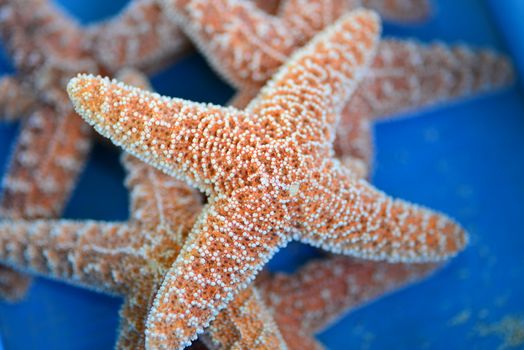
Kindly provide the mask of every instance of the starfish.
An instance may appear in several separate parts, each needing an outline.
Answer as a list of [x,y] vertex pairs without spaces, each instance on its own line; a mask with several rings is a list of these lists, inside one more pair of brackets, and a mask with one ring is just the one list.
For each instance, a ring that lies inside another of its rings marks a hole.
[[[276,282],[267,280],[257,281],[263,287],[262,295],[268,302],[278,322],[278,326],[283,332],[289,346],[298,349],[306,343],[318,345],[312,337],[306,335],[312,333],[303,325],[298,324],[296,320],[305,320],[309,318],[297,313],[311,314],[314,310],[308,310],[309,306],[317,307],[315,313],[324,312],[324,318],[331,319],[341,314],[348,312],[360,298],[367,297],[367,300],[406,283],[406,279],[418,276],[401,272],[406,270],[414,273],[418,272],[418,267],[411,267],[400,264],[379,264],[371,262],[356,264],[352,258],[342,262],[339,256],[310,264],[295,275],[284,277],[280,275],[276,275]],[[264,313],[259,310],[264,310],[257,298],[252,296],[252,307],[236,307],[240,303],[234,301],[228,309],[223,311],[211,325],[207,334],[203,339],[212,347],[230,348],[235,344],[241,348],[254,348],[254,340],[247,335],[263,333],[251,331],[257,328],[257,319]],[[134,188],[139,188],[151,197],[157,197],[164,192],[164,181],[152,181],[157,185],[151,186],[151,179],[161,179],[166,176],[150,168],[145,171],[146,166],[139,166],[136,160],[128,157],[124,163],[128,173],[128,185],[131,193],[138,193]],[[311,301],[322,300],[322,295],[327,293],[305,278],[307,271],[312,270],[313,265],[318,266],[319,271],[325,270],[327,265],[341,266],[342,273],[335,275],[325,274],[331,279],[323,278],[331,292],[333,302],[338,302],[340,307],[335,308],[328,304],[321,304]],[[119,79],[130,85],[151,89],[146,77],[135,70],[129,69],[124,69],[117,75]],[[119,343],[131,348],[142,348],[143,344],[140,337],[128,337],[127,332],[123,332]],[[61,277],[24,263],[13,265],[19,269],[38,271],[48,277],[61,278],[68,282],[78,283],[78,280]],[[135,329],[143,329],[146,313],[135,312],[133,317],[134,321],[124,323],[133,324]],[[9,230],[8,225],[0,226],[5,242],[10,242],[10,236],[19,237],[18,230]],[[69,223],[65,221],[47,223],[52,227],[48,232],[60,232],[69,227]],[[287,305],[305,305],[303,310],[275,307],[274,301],[281,301]],[[358,276],[366,275],[388,276],[386,279],[373,279],[374,284],[366,286],[367,281]],[[30,241],[16,251],[43,250],[38,243],[32,245]],[[350,289],[340,290],[350,280],[359,282],[361,289]],[[90,282],[88,287],[99,289],[99,285],[106,285],[95,278],[86,277]],[[295,286],[300,293],[291,294],[289,289],[281,288],[281,280],[290,285]],[[158,211],[154,216],[161,217],[165,215],[158,210],[166,205],[153,205],[147,200],[148,205]],[[2,255],[0,261],[13,263],[13,259]],[[33,223],[25,222],[23,231],[29,231]],[[132,279],[140,281],[151,281],[151,276]],[[178,201],[178,196],[169,197],[168,203]],[[98,223],[88,222],[91,228],[96,227]],[[182,191],[183,183],[178,183],[177,188]],[[256,291],[244,292],[257,296]],[[79,232],[87,231],[85,227],[81,227]],[[133,204],[131,209],[138,208],[138,204]],[[118,290],[112,290],[111,294],[118,294]],[[347,166],[354,166],[353,162],[348,162]],[[167,188],[166,195],[173,194]],[[110,273],[122,275],[122,271]],[[293,317],[285,315],[293,311]],[[263,318],[263,325],[267,322],[268,318]],[[189,228],[191,220],[184,225]],[[305,303],[306,298],[310,298],[311,302]],[[187,187],[187,193],[192,193],[191,189]],[[199,205],[196,200],[191,206]],[[322,305],[326,310],[317,309]],[[17,227],[21,227],[23,223],[17,223]],[[79,249],[73,245],[72,251]],[[151,226],[151,232],[157,231]],[[181,237],[185,237],[188,233],[183,233]],[[134,286],[126,289],[135,290]],[[111,266],[110,261],[104,265]],[[423,268],[420,273],[427,272]],[[173,214],[179,214],[176,209]],[[268,336],[266,339],[276,339]],[[169,185],[175,181],[168,181]],[[181,196],[182,202],[185,196]],[[239,300],[246,298],[241,296]],[[141,233],[147,232],[143,229]],[[136,194],[131,197],[136,198]],[[157,199],[157,203],[162,202]],[[426,265],[431,268],[431,264]],[[297,339],[302,339],[299,343]],[[143,310],[147,309],[144,305]]]
[[240,89],[257,91],[287,59],[291,53],[306,43],[317,33],[345,13],[362,5],[368,5],[403,18],[412,15],[416,18],[425,17],[429,7],[427,1],[421,0],[394,1],[382,0],[341,0],[289,0],[281,2],[277,15],[269,14],[256,7],[253,3],[236,0],[220,0],[216,1],[200,0],[162,0],[166,11],[207,58],[210,64],[232,85]]
[[[144,336],[145,320],[153,298],[165,272],[179,252],[202,205],[200,195],[185,184],[159,172],[134,158],[127,156],[123,160],[128,173],[126,182],[131,191],[132,202],[131,207],[132,215],[128,223],[61,220],[8,220],[0,223],[0,260],[19,270],[60,280],[94,290],[124,297],[124,303],[120,311],[121,320],[117,345],[118,349],[144,349]],[[258,292],[254,287],[243,290],[224,312],[227,321],[235,327],[227,331],[236,335],[235,342],[246,348],[286,348],[268,310],[264,308]],[[208,336],[212,339],[218,338],[223,339],[224,335],[211,330]]]
[[[362,1],[314,0],[289,0],[282,3],[277,17],[264,13],[248,3],[236,0],[163,0],[166,10],[181,26],[207,59],[211,66],[227,81],[239,90],[232,105],[243,107],[255,97],[261,87],[296,49],[300,47],[319,31],[348,10],[359,5],[396,9],[399,16],[406,14],[426,13],[429,6],[425,1]],[[449,47],[439,43],[429,45],[410,40],[385,39],[381,42],[369,73],[364,79],[342,113],[335,146],[338,155],[343,159],[348,157],[361,163],[361,167],[370,168],[373,142],[370,121],[400,115],[404,112],[471,96],[476,93],[489,91],[509,85],[514,75],[508,59],[489,50],[480,50],[461,45]],[[393,13],[389,10],[382,13]]]
[[[394,264],[365,261],[339,256],[334,256],[329,258],[316,260],[308,263],[298,271],[290,275],[279,273],[273,275],[263,274],[254,282],[270,310],[287,345],[290,350],[310,350],[324,348],[311,334],[321,331],[352,310],[372,301],[385,294],[419,281],[435,271],[439,264]],[[226,312],[220,312],[201,339],[211,349],[227,349],[238,340],[239,336],[233,332],[231,322]],[[209,340],[209,335],[214,336]]]
[[[121,321],[117,345],[118,349],[144,349],[144,336],[145,322],[150,305],[166,271],[173,262],[203,206],[201,195],[181,181],[177,181],[129,155],[124,155],[122,161],[127,173],[126,182],[131,198],[131,216],[128,222],[110,222],[59,220],[8,220],[0,223],[0,261],[16,269],[107,293],[124,297],[124,303],[120,311]],[[259,349],[265,348],[284,349],[285,344],[269,312],[265,307],[256,288],[251,287],[242,291],[222,314],[230,327],[227,331],[211,328],[206,338],[213,343],[216,338],[227,339],[228,334],[235,337],[229,341],[242,348]],[[132,69],[124,69],[117,74],[118,78],[132,85],[147,89],[151,88],[145,76]]]
[[108,20],[97,23],[86,28],[87,34],[90,38],[92,51],[98,61],[109,71],[115,72],[125,67],[133,67],[145,72],[157,72],[164,66],[175,61],[182,55],[188,52],[191,45],[184,34],[164,13],[157,0],[132,0],[119,14]]
[[209,202],[198,218],[180,254],[167,274],[153,303],[146,331],[146,345],[156,348],[181,348],[197,335],[238,292],[246,287],[275,252],[294,239],[334,252],[363,258],[396,262],[438,261],[454,255],[464,247],[467,241],[466,233],[452,220],[436,212],[399,200],[394,200],[348,172],[333,155],[332,144],[337,117],[369,65],[378,44],[379,20],[373,13],[359,10],[343,17],[293,56],[244,110],[173,99],[93,75],[80,75],[68,83],[68,92],[77,112],[99,132],[134,155],[168,174],[187,181],[209,196]]
[[[3,77],[0,81],[0,109],[3,120],[13,120],[25,117],[8,172],[4,178],[2,195],[0,201],[0,216],[15,218],[39,218],[59,216],[86,161],[92,137],[89,127],[73,112],[64,89],[66,82],[78,72],[107,73],[120,64],[154,68],[157,63],[178,55],[185,50],[185,46],[177,44],[176,37],[181,35],[172,22],[161,16],[158,4],[149,0],[138,0],[132,3],[116,18],[90,28],[83,28],[74,20],[45,0],[31,0],[13,1],[1,0],[0,34],[13,59],[17,71],[15,76]],[[13,271],[0,267],[0,296],[8,300],[15,300],[22,297],[29,284],[29,279],[18,275]],[[140,18],[142,24],[130,29],[130,24],[137,24]],[[164,43],[166,34],[170,39],[169,44]],[[114,46],[108,46],[105,40],[110,40]],[[144,28],[148,29],[146,34],[140,35]],[[113,32],[105,33],[109,28]],[[9,286],[3,283],[9,281]]]
[[[108,20],[90,26],[86,28],[91,41],[90,45],[97,60],[109,71],[115,72],[124,67],[133,67],[145,72],[159,71],[164,66],[175,61],[182,55],[189,51],[191,44],[181,29],[166,16],[158,0],[132,0],[120,14]],[[260,10],[269,13],[275,13],[279,5],[279,0],[249,0]]]

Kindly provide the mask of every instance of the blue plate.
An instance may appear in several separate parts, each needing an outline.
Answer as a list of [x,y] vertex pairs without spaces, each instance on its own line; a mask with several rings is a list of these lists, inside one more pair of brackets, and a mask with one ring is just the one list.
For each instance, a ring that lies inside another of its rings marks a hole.
[[[522,222],[524,211],[524,102],[521,90],[517,86],[505,91],[421,113],[420,117],[380,123],[375,128],[377,151],[374,183],[388,193],[438,209],[458,219],[472,234],[472,245],[434,277],[420,284],[395,293],[349,314],[338,323],[318,336],[329,349],[493,349],[506,346],[524,347],[524,226]],[[122,300],[45,279],[38,278],[25,301],[15,305],[0,303],[0,333],[6,350],[29,349],[113,349],[118,324],[117,311]],[[437,12],[432,20],[420,26],[385,26],[386,35],[418,38],[425,41],[439,39],[449,43],[465,42],[511,52],[522,73],[524,66],[524,6],[521,0],[490,1],[466,0],[435,0]],[[118,163],[118,155],[96,146],[65,213],[66,218],[124,220],[127,216],[127,194],[122,185],[123,172]],[[203,101],[224,103],[232,92],[206,65],[201,57],[192,55],[152,79],[155,86],[161,93]],[[88,22],[115,13],[126,1],[85,1],[61,0],[66,8],[82,20]],[[293,244],[271,260],[271,268],[290,271],[314,254],[314,250],[299,244]],[[0,164],[5,164],[9,150],[17,135],[17,126],[2,124],[0,128]],[[0,62],[2,71],[11,70],[7,59]]]

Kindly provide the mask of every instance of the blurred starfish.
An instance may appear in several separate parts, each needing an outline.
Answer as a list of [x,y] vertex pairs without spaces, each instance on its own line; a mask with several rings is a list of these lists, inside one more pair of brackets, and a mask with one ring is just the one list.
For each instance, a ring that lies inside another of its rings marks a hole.
[[[233,104],[242,107],[252,100],[262,86],[296,49],[300,47],[319,31],[351,8],[361,5],[382,9],[381,13],[400,18],[412,15],[416,18],[423,18],[428,12],[429,7],[427,1],[383,1],[291,0],[282,3],[278,17],[267,15],[248,3],[236,0],[163,0],[166,9],[177,21],[219,74],[239,90]],[[370,120],[387,117],[404,112],[499,88],[510,84],[513,78],[513,71],[507,59],[488,50],[475,50],[463,45],[448,47],[442,44],[425,45],[412,41],[389,40],[381,41],[369,73],[364,79],[342,113],[334,149],[341,158],[359,159],[363,169],[369,168],[372,154],[372,134],[370,128]]]
[[[65,94],[65,83],[78,72],[109,73],[120,65],[135,65],[153,70],[159,61],[165,61],[179,55],[186,50],[187,42],[181,43],[175,39],[183,36],[172,22],[162,16],[159,5],[151,0],[138,0],[131,3],[118,17],[88,29],[82,27],[75,21],[46,0],[0,0],[0,34],[13,59],[17,71],[15,76],[4,77],[0,82],[0,109],[3,121],[25,117],[8,172],[4,178],[2,197],[0,201],[0,216],[14,218],[39,218],[59,216],[85,163],[91,142],[90,128],[75,114]],[[12,300],[21,298],[30,281],[8,269],[0,268],[0,297]]]
[[239,89],[247,91],[252,90],[256,93],[259,89],[287,59],[296,49],[304,45],[317,33],[345,13],[362,5],[368,5],[400,18],[412,15],[415,19],[427,16],[429,6],[426,0],[342,0],[293,0],[281,1],[278,16],[269,14],[256,7],[254,3],[238,0],[162,0],[166,12],[176,21],[211,64],[226,80]]
[[[374,300],[387,293],[421,280],[436,270],[439,264],[394,264],[379,262],[362,261],[341,256],[317,260],[309,263],[297,272],[291,275],[278,274],[272,278],[263,279],[257,284],[266,302],[270,307],[274,318],[289,348],[294,350],[323,349],[323,346],[314,339],[313,334],[322,330],[352,310]],[[219,315],[213,324],[217,324],[223,315]]]
[[330,251],[371,259],[408,262],[441,260],[452,256],[465,246],[467,238],[463,230],[452,220],[429,210],[387,197],[362,180],[358,180],[333,158],[332,143],[337,117],[371,61],[378,42],[379,20],[373,13],[361,10],[345,16],[293,56],[244,111],[170,98],[93,76],[81,75],[69,82],[68,91],[77,111],[102,134],[131,153],[163,171],[192,183],[209,196],[209,202],[198,219],[184,247],[168,273],[155,299],[146,330],[146,345],[157,348],[180,348],[189,343],[239,291],[246,287],[269,258],[294,238]]

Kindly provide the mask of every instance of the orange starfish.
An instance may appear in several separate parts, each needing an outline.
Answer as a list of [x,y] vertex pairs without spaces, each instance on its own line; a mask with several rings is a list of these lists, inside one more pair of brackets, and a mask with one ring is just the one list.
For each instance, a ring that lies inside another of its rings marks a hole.
[[[126,183],[131,192],[131,217],[128,223],[61,220],[5,221],[0,224],[0,253],[1,261],[21,270],[42,275],[110,294],[124,296],[124,303],[120,311],[121,320],[117,349],[144,349],[144,335],[145,321],[154,296],[165,273],[178,254],[202,206],[200,195],[181,182],[177,181],[134,158],[128,156],[123,159],[128,172]],[[285,346],[268,310],[261,306],[262,302],[256,290],[251,288],[245,290],[230,304],[225,317],[236,327],[228,330],[236,335],[235,341],[246,348],[263,348],[255,346],[260,343],[275,349]],[[225,336],[212,331],[208,334],[211,339]],[[255,320],[251,315],[258,315]]]
[[[271,16],[257,9],[251,4],[236,0],[164,0],[165,8],[177,21],[219,74],[240,91],[232,104],[243,107],[256,95],[260,88],[288,58],[295,50],[303,45],[316,33],[351,8],[362,5],[385,9],[382,13],[396,13],[400,17],[427,13],[428,5],[426,1],[384,1],[290,0],[282,3],[278,16]],[[512,81],[513,72],[507,59],[488,50],[475,50],[463,45],[448,47],[441,44],[424,45],[413,41],[404,41],[387,39],[380,43],[376,56],[369,72],[342,113],[335,146],[338,155],[343,158],[349,157],[361,159],[364,168],[369,166],[372,149],[372,135],[370,131],[370,120],[387,117],[404,111],[472,95],[479,92],[493,90],[507,85]]]
[[[421,280],[433,272],[440,265],[431,263],[421,264],[394,264],[379,262],[362,261],[342,256],[334,256],[330,258],[310,262],[296,272],[290,275],[279,273],[273,276],[262,274],[255,283],[270,310],[289,349],[294,350],[323,349],[322,345],[314,339],[313,334],[326,328],[335,321],[354,309],[383,295]],[[201,338],[210,349],[229,349],[240,336],[234,329],[227,312],[221,312],[207,330],[214,330],[205,334]],[[250,319],[256,319],[255,313]],[[208,334],[214,337],[210,340]]]
[[77,111],[102,134],[143,160],[171,175],[187,180],[209,196],[209,202],[198,219],[184,247],[168,273],[154,301],[146,332],[148,346],[158,348],[179,348],[189,343],[241,289],[245,288],[269,258],[293,238],[331,251],[371,259],[408,262],[441,260],[454,255],[466,245],[467,238],[463,230],[452,220],[432,211],[398,200],[393,200],[364,181],[355,179],[333,156],[332,144],[337,117],[371,61],[378,42],[379,22],[374,14],[360,9],[344,17],[296,53],[243,111],[235,109],[174,99],[88,75],[81,75],[69,82],[68,91]]
[[[294,275],[286,276],[279,274],[273,279],[258,280],[257,285],[261,287],[262,295],[270,306],[287,343],[291,349],[301,349],[316,348],[320,346],[310,335],[312,331],[311,320],[315,316],[317,330],[326,326],[327,322],[345,313],[357,305],[423,276],[433,268],[434,264],[412,265],[356,262],[352,259],[337,256],[323,261],[310,263]],[[258,292],[252,288],[248,288],[223,311],[211,325],[204,339],[211,348],[229,348],[236,346],[243,348],[256,348],[255,338],[263,346],[278,346],[271,335],[274,331],[270,318],[264,317],[267,313],[258,297]],[[162,213],[159,209],[166,203],[186,202],[186,195],[180,198],[168,196],[175,194],[166,187],[164,182],[152,180],[167,177],[127,156],[125,163],[128,173],[128,184],[135,200],[141,192],[138,202],[143,202],[142,206],[132,204],[132,211],[141,212],[145,204],[156,209],[141,213],[140,217],[153,217],[170,216],[166,207]],[[123,324],[132,324],[135,332],[124,331],[118,347],[143,348],[143,339],[137,334],[138,330],[144,328],[145,313],[138,312],[148,306],[135,307],[131,322],[128,315],[123,315],[127,319]],[[145,77],[132,70],[124,70],[118,75],[120,79],[131,85],[150,88]],[[43,257],[51,246],[40,246],[40,239],[35,242],[29,241],[24,244],[25,248],[16,251],[38,251]],[[17,268],[37,270],[47,276],[56,278],[60,277],[48,271],[42,271],[41,265],[33,266],[26,263]],[[5,243],[10,241],[9,234],[19,237],[18,231],[10,230],[6,227],[0,227]],[[52,227],[49,232],[59,232],[68,227],[63,222],[48,222]],[[97,289],[108,282],[97,283],[97,278],[85,277],[83,281],[89,280],[88,287]],[[199,203],[196,197],[189,207],[196,213]],[[127,273],[117,265],[110,275]],[[315,281],[314,275],[322,275],[323,282],[321,288]],[[151,276],[147,275],[133,280],[143,282],[152,280]],[[151,194],[155,193],[156,205],[152,205]],[[186,236],[187,232],[175,236],[175,241],[181,241],[177,237]],[[93,230],[99,223],[88,222]],[[184,185],[180,183],[176,187],[183,192]],[[33,224],[26,222],[26,232]],[[55,261],[55,265],[65,264],[61,261]],[[87,244],[87,239],[81,244],[84,248]],[[174,210],[175,215],[180,214],[180,210]],[[87,228],[79,225],[81,232]],[[260,334],[265,332],[265,337],[259,338]],[[120,293],[115,288],[111,293]],[[328,292],[331,298],[324,298]],[[140,234],[145,234],[146,230],[141,230]],[[152,265],[162,265],[155,261]],[[186,193],[192,193],[188,187]],[[157,231],[151,226],[151,232]],[[136,286],[127,289],[136,290]],[[3,260],[9,260],[4,255]],[[73,277],[73,282],[79,282]]]
[[[85,163],[91,142],[91,134],[88,126],[76,116],[68,100],[64,89],[67,81],[78,72],[108,73],[119,64],[136,65],[152,68],[159,62],[180,54],[186,48],[175,43],[176,26],[161,15],[158,3],[148,0],[137,0],[127,7],[119,17],[89,29],[85,29],[46,0],[28,0],[16,1],[0,0],[0,33],[7,48],[12,55],[17,72],[14,77],[4,77],[0,82],[0,109],[3,119],[10,120],[26,116],[11,162],[10,168],[4,179],[2,197],[0,201],[0,216],[14,218],[32,218],[55,217],[60,214]],[[12,300],[20,298],[30,281],[8,269],[0,268],[0,296]],[[135,24],[137,19],[142,19],[141,26],[129,31],[129,24]],[[164,44],[165,31],[169,34],[172,44]],[[145,35],[138,35],[145,25],[149,30]],[[104,45],[106,39],[111,41],[115,46]],[[101,34],[109,28],[113,32]],[[11,285],[4,284],[7,279]]]
[[[200,194],[183,183],[158,171],[133,157],[127,155],[122,159],[127,172],[126,184],[130,191],[131,203],[131,219],[124,223],[60,220],[5,221],[0,224],[0,261],[20,270],[62,280],[65,282],[124,297],[124,304],[120,312],[121,320],[117,349],[144,349],[144,337],[145,321],[154,296],[159,287],[165,273],[173,262],[203,206]],[[222,317],[229,323],[227,331],[211,328],[207,338],[214,343],[219,339],[243,348],[257,349],[267,348],[278,349],[286,346],[269,312],[265,307],[256,288],[250,287],[241,292],[224,312]],[[133,70],[125,69],[117,76],[131,85],[150,88],[144,76]]]
[[419,18],[428,14],[428,5],[426,0],[363,0],[289,0],[281,2],[277,17],[269,14],[256,7],[253,3],[236,0],[162,0],[166,11],[180,26],[205,56],[213,67],[232,85],[243,90],[258,90],[288,58],[291,53],[306,43],[318,32],[348,11],[362,5],[369,5],[392,15],[405,18],[410,15]]
[[[371,301],[378,297],[425,278],[440,265],[430,263],[422,264],[392,264],[381,262],[361,261],[341,256],[336,256],[330,258],[314,261],[309,263],[297,272],[291,275],[278,274],[272,278],[262,280],[257,284],[267,304],[270,308],[282,334],[289,348],[294,350],[323,349],[322,345],[315,340],[312,334],[321,331],[351,310]],[[220,314],[214,322],[215,325],[221,317]]]
[[159,71],[161,67],[176,60],[190,49],[190,43],[180,29],[165,16],[160,4],[155,0],[132,0],[120,14],[108,20],[86,27],[87,35],[91,38],[90,47],[96,59],[106,69],[112,72],[116,72],[123,67],[134,67],[146,72]]

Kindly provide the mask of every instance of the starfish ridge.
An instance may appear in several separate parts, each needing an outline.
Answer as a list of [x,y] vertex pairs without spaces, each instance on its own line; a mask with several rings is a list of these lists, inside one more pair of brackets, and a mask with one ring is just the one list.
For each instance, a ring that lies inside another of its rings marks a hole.
[[161,286],[148,319],[147,344],[152,347],[180,348],[194,338],[239,291],[247,286],[270,257],[293,238],[331,251],[370,259],[408,262],[441,260],[453,255],[466,245],[467,235],[454,221],[440,214],[399,200],[393,200],[364,181],[358,180],[333,157],[332,145],[337,118],[372,58],[377,45],[380,25],[376,14],[360,9],[344,17],[297,52],[263,89],[244,111],[165,97],[102,78],[82,74],[69,82],[68,91],[77,111],[102,134],[143,160],[171,175],[188,180],[209,196],[209,203],[198,219],[187,241]]

